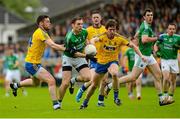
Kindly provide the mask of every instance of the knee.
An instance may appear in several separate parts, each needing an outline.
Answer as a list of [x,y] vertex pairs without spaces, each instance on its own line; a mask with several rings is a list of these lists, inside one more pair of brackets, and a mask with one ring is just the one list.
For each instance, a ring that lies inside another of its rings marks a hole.
[[50,79],[48,82],[49,87],[50,86],[54,86],[56,82],[55,83],[55,79]]
[[67,80],[65,79],[64,78],[61,85],[66,88],[69,86],[69,82],[65,81]]
[[92,80],[91,79],[91,75],[85,75],[83,76],[82,77],[85,82]]
[[112,72],[111,74],[112,78],[117,78],[118,72]]

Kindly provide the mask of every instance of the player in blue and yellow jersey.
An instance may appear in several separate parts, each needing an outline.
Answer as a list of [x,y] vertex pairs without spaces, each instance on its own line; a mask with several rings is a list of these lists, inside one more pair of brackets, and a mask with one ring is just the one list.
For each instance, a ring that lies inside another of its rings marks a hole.
[[48,31],[51,27],[51,23],[49,17],[45,15],[42,15],[37,18],[37,23],[38,27],[35,31],[32,36],[29,40],[29,44],[27,54],[25,60],[25,67],[26,71],[32,75],[32,79],[27,79],[18,83],[14,83],[10,84],[10,85],[13,90],[13,93],[16,97],[17,93],[17,89],[20,87],[32,85],[38,85],[40,81],[46,82],[48,84],[49,88],[50,95],[53,103],[53,107],[55,110],[60,108],[60,105],[57,99],[56,92],[56,85],[55,80],[51,74],[45,69],[41,66],[41,59],[43,55],[45,49],[47,45],[54,49],[61,51],[63,51],[66,49],[61,45],[55,44],[48,34]]
[[[97,55],[97,63],[95,69],[95,73],[91,84],[89,88],[88,89],[87,94],[83,103],[80,108],[81,109],[83,109],[87,107],[90,99],[101,80],[107,72],[112,76],[113,82],[114,96],[114,100],[115,104],[119,106],[121,103],[121,102],[118,96],[119,89],[118,80],[117,73],[118,75],[118,56],[120,51],[120,47],[126,45],[127,45],[134,48],[135,52],[143,59],[143,62],[145,59],[137,47],[131,42],[129,44],[128,40],[123,37],[116,34],[116,32],[118,25],[116,21],[112,19],[111,19],[107,21],[106,26],[107,32],[103,35],[98,38],[97,37],[90,41],[93,45],[95,42],[99,42],[100,44],[99,48],[99,52]],[[102,95],[100,99],[99,97],[99,102],[97,103],[102,103],[103,106],[104,104],[104,96]]]

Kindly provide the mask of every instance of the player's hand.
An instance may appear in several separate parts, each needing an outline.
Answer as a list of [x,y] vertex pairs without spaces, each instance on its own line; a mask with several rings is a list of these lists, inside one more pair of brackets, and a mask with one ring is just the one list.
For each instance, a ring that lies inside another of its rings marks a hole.
[[95,55],[87,54],[86,55],[86,59],[90,59],[91,61],[96,62],[97,60],[97,58],[95,58]]
[[144,56],[141,57],[141,58],[143,62],[147,62],[147,58]]
[[73,55],[77,52],[75,49],[76,48],[67,48],[66,47],[65,52],[68,52]]
[[158,37],[158,41],[161,42],[163,42],[164,38],[163,39],[163,35],[159,35]]

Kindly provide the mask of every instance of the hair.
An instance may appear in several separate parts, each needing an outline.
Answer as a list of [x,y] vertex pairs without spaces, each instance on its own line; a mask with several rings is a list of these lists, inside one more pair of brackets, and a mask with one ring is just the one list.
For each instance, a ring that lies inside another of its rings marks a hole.
[[145,16],[147,12],[153,12],[151,8],[146,8],[143,14],[143,16]]
[[177,27],[178,26],[174,23],[169,23],[168,26],[171,25],[175,26],[175,30]]
[[116,27],[114,28],[118,29],[118,22],[117,21],[113,19],[110,19],[106,22],[105,27],[107,29],[110,27]]
[[101,15],[100,11],[96,10],[93,10],[91,13],[91,15],[96,14],[100,14]]
[[71,24],[73,24],[78,20],[83,20],[83,18],[79,16],[76,16],[78,17],[74,17],[71,21]]
[[38,16],[38,17],[36,21],[37,25],[40,25],[38,24],[46,18],[49,18],[49,16],[45,15],[42,15]]

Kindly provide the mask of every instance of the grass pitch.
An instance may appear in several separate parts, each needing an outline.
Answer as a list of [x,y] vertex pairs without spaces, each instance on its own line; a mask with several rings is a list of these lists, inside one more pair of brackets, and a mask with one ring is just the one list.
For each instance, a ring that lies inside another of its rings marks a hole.
[[68,89],[62,104],[62,109],[54,111],[52,108],[52,102],[50,101],[50,97],[48,93],[48,88],[26,88],[28,92],[28,96],[23,96],[20,89],[17,97],[9,96],[11,97],[5,97],[4,93],[4,89],[0,88],[0,118],[15,118],[13,117],[20,118],[31,118],[35,117],[40,118],[134,118],[132,117],[141,118],[180,118],[180,87],[177,87],[174,98],[175,98],[175,103],[167,106],[159,106],[155,88],[153,87],[142,87],[142,99],[139,101],[135,99],[131,101],[127,96],[127,91],[124,87],[120,88],[120,97],[123,104],[120,106],[116,106],[113,101],[113,92],[111,91],[107,99],[105,99],[105,107],[97,107],[97,103],[98,95],[97,91],[92,97],[90,101],[89,105],[87,109],[81,110],[79,108],[82,102],[79,103],[75,102],[75,95],[77,91],[77,87],[74,94],[72,95],[69,94]]

